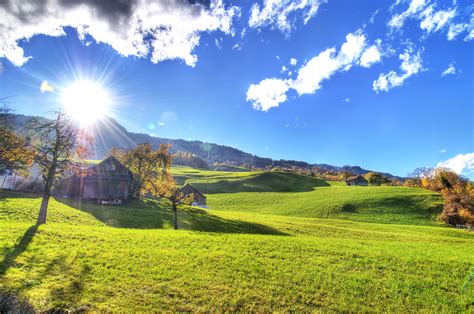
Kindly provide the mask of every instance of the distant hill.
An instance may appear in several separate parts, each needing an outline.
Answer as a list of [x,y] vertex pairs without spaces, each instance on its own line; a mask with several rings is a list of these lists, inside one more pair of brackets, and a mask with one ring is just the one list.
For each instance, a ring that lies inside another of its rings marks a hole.
[[[147,134],[130,132],[113,118],[104,118],[95,124],[89,131],[94,138],[96,143],[95,158],[102,159],[111,148],[115,147],[127,149],[142,143],[150,143],[156,147],[162,144],[171,144],[171,153],[189,153],[211,165],[216,162],[222,164],[251,168],[296,167],[307,169],[311,169],[315,167],[329,171],[339,171],[346,170],[355,174],[365,174],[371,171],[357,166],[344,166],[340,167],[326,164],[312,164],[302,161],[280,159],[276,160],[257,156],[229,146],[199,141],[191,141],[180,139],[169,139],[151,136]],[[19,129],[29,120],[34,117],[21,115],[16,115],[16,124]],[[391,178],[404,179],[388,173],[382,173]],[[200,162],[197,158],[194,162]]]

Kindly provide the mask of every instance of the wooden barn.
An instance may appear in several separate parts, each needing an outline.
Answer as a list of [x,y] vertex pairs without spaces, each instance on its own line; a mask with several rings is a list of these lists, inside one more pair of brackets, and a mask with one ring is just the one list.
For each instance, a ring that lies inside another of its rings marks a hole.
[[130,195],[130,190],[133,178],[132,173],[114,157],[108,157],[96,165],[89,168],[87,176],[78,176],[74,175],[64,179],[60,182],[59,186],[55,189],[54,194],[59,196],[102,201],[121,200],[126,200]]
[[193,195],[193,201],[192,205],[195,206],[206,206],[206,196],[199,191],[191,185],[189,184],[185,184],[180,190],[185,196],[192,195]]
[[362,175],[358,175],[348,178],[346,181],[346,185],[351,186],[368,186],[368,182]]

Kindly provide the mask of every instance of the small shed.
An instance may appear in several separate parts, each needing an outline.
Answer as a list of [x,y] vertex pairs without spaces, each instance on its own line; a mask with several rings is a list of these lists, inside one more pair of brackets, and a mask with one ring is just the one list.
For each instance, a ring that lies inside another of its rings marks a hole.
[[130,190],[133,178],[132,174],[128,168],[126,167],[115,158],[111,156],[105,159],[99,163],[87,169],[87,175],[83,176],[73,175],[61,181],[57,188],[55,189],[54,194],[60,196],[86,199],[102,201],[103,200],[126,200],[130,195]]
[[351,186],[368,186],[368,182],[362,175],[358,175],[348,178],[346,181],[346,185]]
[[184,195],[185,196],[192,195],[193,197],[193,201],[192,205],[195,206],[206,206],[206,196],[198,190],[191,185],[189,184],[185,184],[180,190]]

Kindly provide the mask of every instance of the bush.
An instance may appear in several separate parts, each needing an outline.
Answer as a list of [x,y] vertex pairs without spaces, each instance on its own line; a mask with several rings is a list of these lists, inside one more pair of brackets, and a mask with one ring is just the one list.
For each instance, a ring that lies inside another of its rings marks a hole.
[[442,213],[439,215],[439,219],[451,225],[465,224],[466,225],[474,225],[474,187],[472,183],[452,172],[441,172],[436,175],[437,186],[442,188],[441,191],[443,198],[444,205]]

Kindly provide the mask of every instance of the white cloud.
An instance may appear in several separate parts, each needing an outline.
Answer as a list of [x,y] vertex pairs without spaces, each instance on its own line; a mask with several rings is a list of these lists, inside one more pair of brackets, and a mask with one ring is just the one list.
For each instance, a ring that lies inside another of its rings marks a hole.
[[257,3],[253,4],[250,13],[249,26],[253,28],[270,27],[273,29],[278,29],[283,32],[288,33],[294,28],[294,16],[298,11],[303,17],[305,25],[317,12],[320,5],[327,1],[323,0],[264,0],[262,7]]
[[59,36],[65,36],[64,27],[72,27],[76,29],[81,40],[86,43],[92,38],[97,42],[108,44],[120,54],[124,56],[134,56],[142,58],[150,57],[151,61],[155,63],[165,60],[179,59],[184,60],[187,65],[194,66],[197,61],[197,56],[192,52],[199,43],[202,32],[221,31],[227,34],[233,34],[232,25],[234,17],[238,16],[240,12],[237,7],[226,7],[221,0],[211,0],[208,5],[177,0],[140,0],[122,1],[118,3],[111,1],[72,1],[50,0],[41,1],[29,0],[22,1],[0,1],[0,10],[1,21],[0,32],[0,57],[6,57],[13,65],[22,66],[32,56],[25,56],[23,49],[19,45],[19,41],[28,40],[36,35]]
[[474,153],[468,153],[466,154],[459,154],[452,158],[445,161],[439,162],[436,167],[441,167],[449,169],[459,174],[469,174],[474,172]]
[[445,153],[448,151],[446,149],[442,149],[437,152],[441,153]]
[[295,66],[297,64],[298,60],[295,58],[291,58],[290,60],[290,64],[293,66]]
[[346,36],[346,41],[337,53],[336,48],[329,48],[319,54],[318,56],[314,57],[299,69],[296,80],[292,83],[292,87],[296,90],[299,95],[308,94],[313,93],[321,88],[321,82],[331,77],[336,72],[340,70],[348,70],[356,60],[357,61],[361,54],[365,45],[365,36],[359,32],[351,33]]
[[467,29],[469,33],[468,34],[464,39],[466,41],[473,40],[474,38],[474,11],[472,14],[471,12],[470,22],[468,23],[466,23],[466,29]]
[[474,29],[472,30],[471,30],[469,34],[466,36],[464,40],[466,41],[473,40],[474,38]]
[[452,75],[456,74],[456,69],[453,63],[452,63],[450,64],[449,64],[448,68],[442,72],[441,77],[443,77],[447,75]]
[[288,69],[285,65],[284,65],[283,65],[280,72],[283,73],[289,70]]
[[221,50],[222,46],[221,48],[222,37],[221,39],[215,38],[215,44],[218,49]]
[[422,19],[420,24],[420,28],[428,33],[435,32],[440,30],[447,26],[451,20],[456,14],[456,10],[455,8],[448,10],[444,10],[434,11],[434,5],[431,5],[423,11],[420,15]]
[[322,81],[329,78],[333,73],[337,71],[340,67],[337,60],[336,49],[334,48],[328,48],[317,56],[313,58],[302,67],[299,69],[297,78],[292,86],[296,89],[299,95],[313,93],[320,88]]
[[425,31],[425,35],[443,30],[448,28],[448,34],[447,36],[449,40],[453,40],[462,32],[469,28],[469,24],[464,22],[462,23],[454,23],[453,21],[457,14],[457,9],[455,1],[451,8],[443,9],[437,9],[437,7],[442,2],[438,3],[434,1],[430,5],[430,0],[412,0],[407,10],[399,14],[394,14],[387,25],[393,29],[399,29],[403,27],[405,20],[410,18],[420,21],[420,28]]
[[457,24],[451,24],[449,27],[448,33],[447,36],[448,40],[454,40],[456,37],[470,27],[469,26],[467,23],[459,23]]
[[382,41],[378,40],[375,45],[373,45],[366,49],[361,56],[359,63],[362,67],[364,67],[368,68],[374,64],[380,62],[381,58],[381,54],[380,47],[381,42]]
[[247,101],[251,101],[254,109],[264,111],[268,111],[270,108],[277,107],[288,99],[286,94],[290,86],[289,85],[287,80],[283,80],[275,78],[271,78],[269,79],[263,79],[260,83],[256,84],[252,84],[249,88],[247,92]]
[[0,75],[2,75],[4,71],[4,66],[2,62],[0,62]]
[[[418,13],[426,6],[429,1],[425,0],[412,0],[407,10],[401,13],[402,14],[395,15],[391,18],[388,24],[390,27],[395,28],[401,28],[404,24],[404,23],[407,18],[415,16]],[[393,5],[397,6],[400,2],[401,1],[399,1]]]
[[356,65],[365,47],[365,35],[360,31],[346,35],[346,40],[341,46],[338,52],[336,48],[328,48],[310,60],[299,68],[295,79],[280,79],[276,78],[264,79],[260,83],[251,85],[247,93],[247,101],[251,101],[254,109],[265,111],[278,106],[287,100],[287,92],[291,89],[295,90],[298,95],[311,94],[320,89],[323,81],[328,79],[334,74],[339,71],[346,71],[350,69],[352,65]]
[[377,92],[382,91],[386,92],[391,89],[395,87],[402,86],[405,80],[423,70],[422,62],[419,50],[415,55],[411,47],[406,49],[405,49],[404,53],[400,54],[399,57],[402,61],[400,68],[402,70],[400,74],[393,71],[388,72],[390,73],[384,74],[382,73],[377,80],[373,82],[373,90]]
[[40,92],[42,93],[49,92],[53,92],[54,90],[54,88],[48,83],[49,82],[45,80],[45,81],[42,82],[40,86]]
[[235,44],[232,48],[232,50],[234,50],[238,51],[242,50],[242,48],[239,44]]

